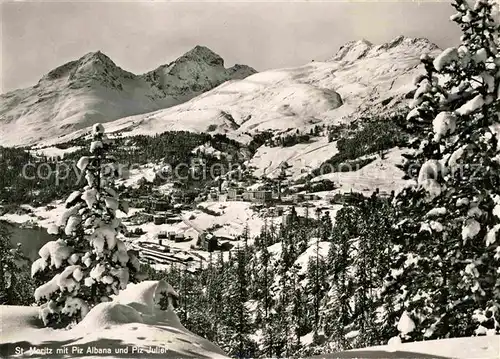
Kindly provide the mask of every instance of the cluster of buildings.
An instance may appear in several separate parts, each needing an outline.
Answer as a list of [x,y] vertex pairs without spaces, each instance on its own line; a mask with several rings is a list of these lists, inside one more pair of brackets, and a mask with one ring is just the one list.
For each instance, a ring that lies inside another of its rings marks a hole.
[[228,188],[226,200],[230,201],[244,201],[260,203],[268,203],[273,201],[273,195],[272,191],[268,190],[257,190],[249,191],[242,188]]
[[292,202],[298,203],[299,202],[316,200],[320,199],[320,197],[313,193],[294,193],[291,197]]
[[184,233],[177,233],[172,231],[170,232],[169,232],[162,231],[157,234],[158,244],[163,245],[165,245],[167,239],[171,241],[177,242],[177,243],[191,240],[193,238],[187,237],[186,237]]
[[168,224],[173,224],[178,223],[182,221],[182,219],[180,215],[171,211],[157,211],[153,216],[153,222],[155,225]]
[[214,202],[218,201],[222,202],[229,201],[245,201],[254,203],[267,204],[275,202],[292,203],[296,204],[307,201],[311,201],[320,199],[320,197],[313,193],[300,192],[285,196],[279,196],[274,192],[270,190],[250,190],[240,187],[232,187],[227,189],[227,192],[223,194],[214,190],[207,195],[207,200]]
[[[229,250],[233,247],[229,242],[229,238],[225,242],[221,242],[224,238],[217,236],[212,233],[205,231],[197,234],[197,246],[205,251],[212,252],[216,250],[220,250],[225,251]],[[169,248],[168,243],[173,242],[179,243],[180,242],[188,242],[193,240],[193,237],[184,233],[179,233],[172,231],[171,232],[161,231],[156,237],[156,244],[165,248]]]
[[168,199],[163,199],[155,198],[154,195],[144,195],[136,197],[130,199],[130,205],[134,207],[141,208],[145,208],[152,211],[165,211],[175,207],[180,204],[184,203],[187,200],[181,191],[171,193],[168,197]]

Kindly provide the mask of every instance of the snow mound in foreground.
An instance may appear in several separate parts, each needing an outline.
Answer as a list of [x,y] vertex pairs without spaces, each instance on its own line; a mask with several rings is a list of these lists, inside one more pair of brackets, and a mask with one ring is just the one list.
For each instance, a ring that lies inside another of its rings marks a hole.
[[[146,281],[136,284],[129,284],[126,289],[122,291],[116,299],[117,302],[128,305],[140,311],[153,314],[154,315],[156,307],[162,294],[169,296],[178,297],[177,292],[173,289],[171,285],[162,280],[160,281]],[[171,311],[174,308],[170,307]]]
[[227,358],[219,347],[183,328],[169,300],[168,310],[160,310],[158,305],[161,295],[177,297],[177,294],[170,285],[163,281],[146,281],[138,284],[131,284],[111,302],[101,303],[92,309],[79,324],[68,330],[56,330],[43,327],[38,315],[38,307],[0,306],[1,333],[0,338],[0,357],[17,358],[129,358],[133,357],[142,358],[156,357],[161,358]]
[[136,310],[130,306],[108,301],[107,303],[101,303],[94,307],[87,315],[75,328],[75,330],[87,333],[98,331],[101,329],[122,324],[135,323],[144,323],[141,314]]

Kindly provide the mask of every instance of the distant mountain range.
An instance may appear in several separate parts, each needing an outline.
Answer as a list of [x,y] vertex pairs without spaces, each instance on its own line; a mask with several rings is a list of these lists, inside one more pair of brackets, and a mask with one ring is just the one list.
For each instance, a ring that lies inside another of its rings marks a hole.
[[0,111],[0,145],[53,144],[84,135],[94,122],[107,122],[106,131],[151,135],[170,130],[182,130],[223,133],[242,142],[248,142],[251,134],[265,129],[278,130],[298,129],[307,130],[317,124],[332,124],[364,116],[384,114],[405,106],[414,91],[413,78],[423,70],[419,58],[424,53],[438,53],[440,48],[426,39],[400,36],[387,43],[376,46],[365,40],[350,42],[341,47],[335,55],[323,62],[312,62],[299,67],[273,70],[258,73],[251,67],[239,65],[226,69],[222,58],[205,47],[198,46],[173,62],[142,75],[135,75],[119,68],[106,56],[99,52],[87,54],[79,60],[68,63],[48,73],[33,87],[11,92],[1,96]]
[[141,75],[136,75],[120,68],[107,56],[100,51],[89,53],[79,59],[60,66],[43,76],[35,86],[10,92],[0,96],[0,145],[22,145],[35,143],[79,130],[98,122],[106,123],[127,116],[141,114],[170,107],[184,102],[229,80],[240,79],[257,72],[252,68],[244,65],[236,65],[230,68],[225,68],[223,59],[206,47],[197,46],[174,61]]

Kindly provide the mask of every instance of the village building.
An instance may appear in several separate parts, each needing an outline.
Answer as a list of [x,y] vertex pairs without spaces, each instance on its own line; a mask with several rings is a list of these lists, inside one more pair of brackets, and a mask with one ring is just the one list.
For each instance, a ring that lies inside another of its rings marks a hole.
[[173,224],[178,223],[182,221],[182,218],[180,216],[176,215],[172,216],[167,216],[166,219],[166,223],[169,224]]
[[167,223],[166,222],[166,216],[164,215],[158,214],[153,217],[153,222],[155,225],[159,225]]
[[228,188],[227,193],[227,200],[230,201],[242,200],[243,192],[244,194],[244,189],[242,188]]
[[156,211],[166,211],[171,208],[171,206],[169,202],[162,200],[152,200],[151,203],[151,210]]
[[176,235],[175,233],[175,237],[174,241],[177,242],[184,242],[185,240],[185,234],[183,233],[177,233]]
[[205,235],[200,236],[200,246],[205,250],[209,252],[213,252],[219,248],[218,239],[216,236],[210,233],[203,234]]
[[282,225],[285,227],[289,226],[291,224],[293,217],[292,211],[289,209],[285,211],[282,216]]
[[273,197],[272,196],[272,191],[266,190],[259,190],[257,191],[249,191],[244,193],[243,195],[243,199],[247,201],[253,202],[266,203],[272,201]]

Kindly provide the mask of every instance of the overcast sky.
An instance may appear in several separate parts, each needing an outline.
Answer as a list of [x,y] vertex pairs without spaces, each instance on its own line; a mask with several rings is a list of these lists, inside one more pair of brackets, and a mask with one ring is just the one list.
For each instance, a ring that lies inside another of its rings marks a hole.
[[448,18],[454,11],[447,1],[417,2],[413,1],[361,2],[289,2],[243,2],[234,0],[223,2],[166,2],[152,1],[130,2],[89,2],[3,2],[1,9],[1,34],[2,46],[0,92],[33,85],[46,73],[57,66],[80,57],[88,52],[100,50],[106,54],[119,66],[136,74],[148,71],[173,60],[198,44],[207,46],[224,58],[227,66],[239,63],[250,65],[260,71],[273,68],[301,65],[314,59],[320,61],[332,56],[344,42],[364,38],[376,44],[389,41],[399,35],[428,38],[441,47],[452,46],[458,42],[459,30]]

